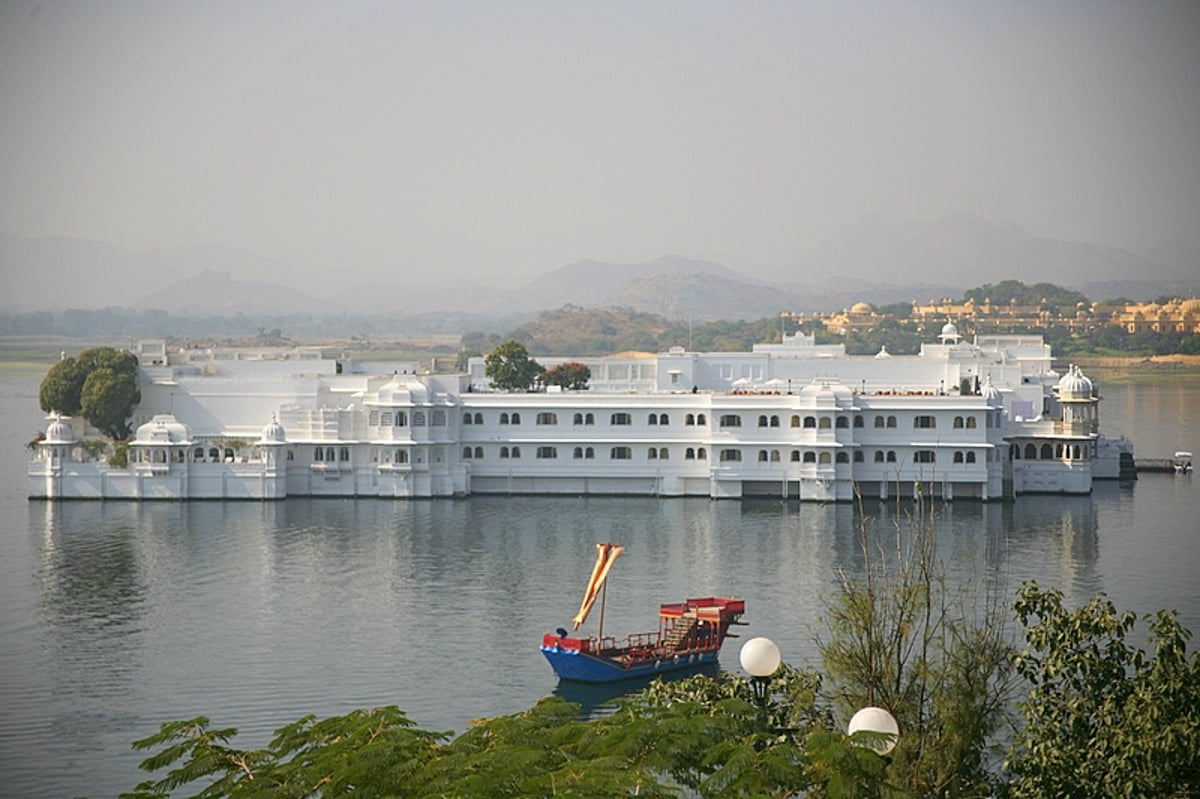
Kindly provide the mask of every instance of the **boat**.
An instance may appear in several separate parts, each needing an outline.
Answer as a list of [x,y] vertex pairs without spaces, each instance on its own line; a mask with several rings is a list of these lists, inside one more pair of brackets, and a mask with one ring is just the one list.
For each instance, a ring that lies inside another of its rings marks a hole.
[[687,669],[699,669],[716,663],[719,651],[726,637],[737,637],[728,633],[731,626],[738,625],[745,610],[744,599],[710,596],[660,604],[658,630],[631,634],[621,639],[605,635],[603,629],[604,606],[608,573],[624,548],[613,544],[597,544],[597,558],[578,613],[573,620],[575,632],[587,618],[598,597],[601,603],[599,630],[596,635],[577,636],[563,628],[544,634],[541,650],[559,679],[589,683],[602,683],[649,677]]
[[1178,451],[1174,453],[1173,463],[1174,461],[1174,468],[1177,473],[1191,473],[1193,469],[1193,456],[1191,452],[1187,451]]

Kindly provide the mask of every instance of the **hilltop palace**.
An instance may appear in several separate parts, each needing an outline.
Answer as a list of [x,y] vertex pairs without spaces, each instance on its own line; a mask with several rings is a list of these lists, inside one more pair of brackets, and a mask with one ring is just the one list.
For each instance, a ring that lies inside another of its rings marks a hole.
[[161,339],[138,343],[142,402],[135,408],[127,466],[111,466],[84,441],[94,435],[81,420],[52,417],[28,467],[30,498],[161,500],[210,499],[278,499],[294,496],[423,498],[491,494],[641,495],[728,498],[763,496],[818,501],[849,501],[861,497],[1002,500],[1026,493],[1088,494],[1096,478],[1116,478],[1132,471],[1132,445],[1123,437],[1112,442],[1099,435],[1098,390],[1076,367],[1055,373],[1050,349],[1039,336],[997,335],[961,342],[953,324],[946,324],[938,339],[914,356],[846,356],[843,345],[820,345],[800,333],[739,353],[698,353],[675,347],[661,354],[628,353],[602,358],[571,358],[592,369],[588,390],[492,391],[481,358],[472,359],[467,375],[419,374],[412,364],[375,365],[324,355],[319,348],[171,351]]

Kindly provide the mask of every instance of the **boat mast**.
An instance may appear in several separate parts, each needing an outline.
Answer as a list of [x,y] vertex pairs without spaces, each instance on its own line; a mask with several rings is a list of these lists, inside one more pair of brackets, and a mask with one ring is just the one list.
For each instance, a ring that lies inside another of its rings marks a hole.
[[603,639],[604,620],[607,589],[607,581],[605,581],[602,586],[601,595],[601,605],[599,619],[598,639]]

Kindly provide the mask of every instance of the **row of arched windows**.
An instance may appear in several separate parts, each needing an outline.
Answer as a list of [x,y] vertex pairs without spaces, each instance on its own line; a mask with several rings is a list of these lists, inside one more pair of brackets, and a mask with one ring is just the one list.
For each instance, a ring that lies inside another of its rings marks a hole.
[[1014,442],[1010,447],[1010,457],[1015,460],[1019,459],[1030,460],[1082,460],[1087,458],[1089,450],[1087,445],[1058,442],[1054,444],[1044,442],[1040,447],[1031,441],[1023,446]]

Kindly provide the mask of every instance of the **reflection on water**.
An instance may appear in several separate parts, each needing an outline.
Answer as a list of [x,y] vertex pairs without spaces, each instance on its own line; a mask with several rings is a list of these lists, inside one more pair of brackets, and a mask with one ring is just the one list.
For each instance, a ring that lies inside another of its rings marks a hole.
[[[28,519],[0,538],[0,759],[5,796],[114,795],[140,778],[129,742],[153,732],[162,721],[202,715],[242,730],[238,745],[262,745],[274,730],[308,713],[325,716],[365,706],[396,704],[426,729],[463,731],[471,718],[518,712],[552,692],[577,702],[594,715],[619,687],[559,684],[538,648],[543,632],[565,625],[577,609],[598,541],[616,541],[628,547],[610,578],[604,628],[614,634],[652,629],[660,603],[701,595],[740,595],[748,604],[741,635],[773,637],[789,663],[817,665],[813,637],[822,626],[840,574],[861,575],[866,551],[877,553],[906,540],[914,525],[933,524],[938,555],[954,585],[1010,593],[1026,578],[1061,589],[1076,604],[1103,589],[1121,609],[1179,608],[1185,627],[1200,629],[1200,549],[1196,545],[1200,480],[1146,475],[1134,485],[1100,484],[1091,497],[1023,497],[1016,503],[955,502],[922,514],[911,503],[803,504],[767,499],[730,502],[702,499],[503,497],[421,501],[298,499],[275,503],[47,503],[0,497],[5,519]],[[737,640],[730,640],[721,654],[726,668],[737,668]]]

